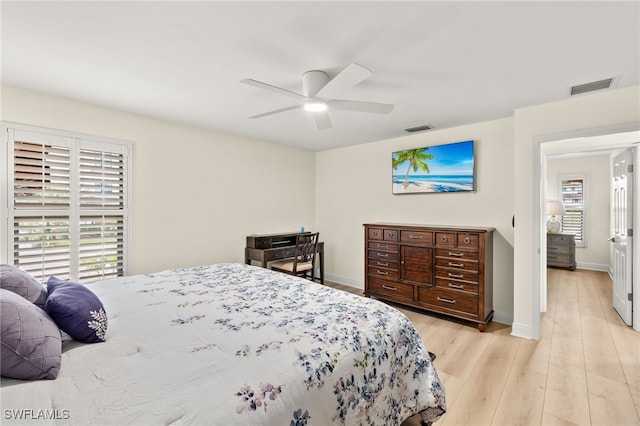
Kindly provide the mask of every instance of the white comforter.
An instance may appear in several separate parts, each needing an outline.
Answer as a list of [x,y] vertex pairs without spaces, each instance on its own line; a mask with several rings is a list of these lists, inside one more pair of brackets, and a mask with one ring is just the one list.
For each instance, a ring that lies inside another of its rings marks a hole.
[[318,425],[341,424],[397,425],[413,414],[421,412],[425,421],[436,420],[445,410],[444,390],[420,337],[409,320],[398,311],[380,302],[339,291],[305,280],[242,264],[219,264],[102,281],[89,286],[104,303],[109,319],[106,343],[94,344],[64,343],[61,369],[57,380],[27,382],[3,379],[1,388],[2,424],[43,424],[109,425],[138,424],[248,425]]

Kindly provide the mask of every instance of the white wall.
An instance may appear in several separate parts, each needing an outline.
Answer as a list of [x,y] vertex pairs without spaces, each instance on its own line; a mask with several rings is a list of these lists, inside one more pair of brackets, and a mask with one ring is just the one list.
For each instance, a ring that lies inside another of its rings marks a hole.
[[133,179],[132,222],[133,244],[129,273],[136,274],[176,267],[231,261],[243,261],[246,234],[295,231],[303,224],[310,228],[314,222],[314,156],[312,152],[123,112],[9,86],[2,86],[2,120],[24,124],[127,140],[133,142]]
[[[324,240],[327,254],[327,274],[330,279],[362,288],[364,281],[364,237],[362,224],[370,222],[390,222],[441,225],[494,226],[494,307],[497,320],[511,323],[513,311],[513,230],[511,222],[513,211],[513,119],[498,120],[443,130],[437,130],[366,144],[316,153],[316,225]],[[394,151],[460,141],[475,140],[477,183],[475,193],[408,194],[393,196],[391,185],[391,156]]]
[[562,158],[549,158],[547,162],[547,199],[560,199],[559,190],[560,180],[563,175],[581,174],[586,176],[586,196],[585,233],[587,240],[587,247],[576,247],[576,260],[579,268],[597,269],[607,271],[611,268],[610,260],[611,245],[608,240],[610,232],[610,157],[608,153],[596,155]]
[[640,122],[640,86],[591,93],[561,101],[516,110],[514,116],[514,131],[515,149],[514,156],[515,176],[515,204],[516,226],[514,236],[514,317],[513,330],[516,335],[537,338],[539,330],[535,326],[539,321],[537,290],[533,285],[539,275],[539,236],[534,233],[534,222],[539,206],[534,204],[534,198],[540,191],[540,181],[535,179],[538,174],[535,168],[539,160],[537,153],[541,139],[550,139],[557,135],[586,131],[590,129],[607,128]]

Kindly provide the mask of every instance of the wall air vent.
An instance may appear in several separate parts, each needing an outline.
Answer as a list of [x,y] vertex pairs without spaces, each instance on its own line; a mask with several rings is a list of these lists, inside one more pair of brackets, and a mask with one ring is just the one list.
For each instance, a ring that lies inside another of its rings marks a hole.
[[574,86],[571,87],[571,96],[593,91],[598,90],[610,88],[613,81],[613,77],[608,79],[602,80],[583,84]]
[[420,126],[413,127],[405,129],[404,128],[405,131],[411,133],[416,132],[429,130],[433,129],[433,127],[429,125],[422,125]]

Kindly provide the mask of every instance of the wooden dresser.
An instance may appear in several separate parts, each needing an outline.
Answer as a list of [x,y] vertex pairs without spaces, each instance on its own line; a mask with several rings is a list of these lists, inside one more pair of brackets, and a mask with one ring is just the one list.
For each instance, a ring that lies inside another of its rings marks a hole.
[[451,227],[382,223],[365,224],[365,296],[392,301],[429,311],[470,321],[477,324],[479,330],[484,331],[487,323],[493,318],[492,265],[492,246],[493,228],[461,227]]
[[575,236],[571,234],[547,233],[547,266],[551,266],[565,268],[572,270],[576,270],[575,249]]

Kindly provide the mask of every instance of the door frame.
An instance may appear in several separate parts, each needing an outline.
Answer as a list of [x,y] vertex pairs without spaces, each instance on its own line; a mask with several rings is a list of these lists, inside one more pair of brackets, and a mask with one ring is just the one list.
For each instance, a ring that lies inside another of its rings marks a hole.
[[[640,122],[623,125],[592,129],[586,129],[560,133],[544,135],[534,137],[533,176],[532,230],[537,249],[533,256],[533,272],[531,324],[532,338],[538,340],[541,332],[541,312],[546,311],[547,288],[546,265],[546,229],[545,225],[546,173],[546,160],[551,151],[555,153],[564,152],[564,153],[610,149],[627,148],[640,142]],[[633,327],[636,331],[640,331],[640,279],[634,279],[633,284],[634,299],[633,304]],[[640,238],[633,238],[633,277],[640,277],[640,262],[638,258],[640,246],[639,242]],[[633,191],[634,207],[640,205],[640,170],[634,174],[634,187]],[[640,224],[640,208],[634,208],[633,220],[635,224]],[[635,163],[640,165],[640,149],[635,149]]]

